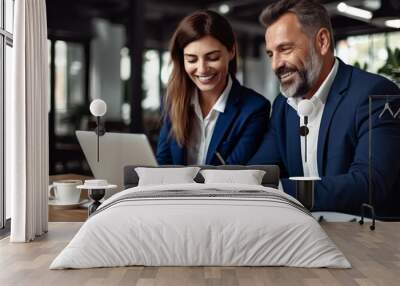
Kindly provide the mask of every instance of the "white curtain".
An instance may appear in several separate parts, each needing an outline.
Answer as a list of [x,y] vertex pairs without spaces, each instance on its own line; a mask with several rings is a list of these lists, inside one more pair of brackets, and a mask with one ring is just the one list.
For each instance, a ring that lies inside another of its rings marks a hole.
[[6,99],[6,187],[11,189],[11,231],[10,242],[28,242],[48,231],[48,206],[47,202],[48,174],[48,79],[48,57],[46,13],[45,0],[16,0],[15,4],[14,41],[13,53],[14,58],[13,83],[13,93],[11,97]]

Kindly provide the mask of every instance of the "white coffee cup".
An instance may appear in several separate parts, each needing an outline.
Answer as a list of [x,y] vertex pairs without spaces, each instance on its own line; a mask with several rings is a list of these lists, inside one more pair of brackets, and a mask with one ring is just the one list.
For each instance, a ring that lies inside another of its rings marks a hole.
[[[82,180],[60,180],[58,181],[54,181],[52,185],[49,186],[49,190],[48,191],[49,195],[49,199],[53,199],[60,203],[62,203],[69,204],[67,203],[74,204],[79,203],[80,200],[81,190],[76,188],[78,186],[82,184]],[[53,189],[53,193],[52,195],[52,191]]]

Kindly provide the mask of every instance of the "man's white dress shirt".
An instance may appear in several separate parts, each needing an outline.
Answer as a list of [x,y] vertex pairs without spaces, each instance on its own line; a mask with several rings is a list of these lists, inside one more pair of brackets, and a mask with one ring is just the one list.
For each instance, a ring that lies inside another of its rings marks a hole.
[[228,76],[228,82],[224,90],[208,114],[203,119],[203,117],[199,101],[199,96],[197,90],[191,100],[191,104],[194,110],[194,116],[192,125],[190,138],[187,147],[187,162],[189,165],[193,164],[204,165],[206,161],[207,153],[219,114],[225,111],[226,104],[232,87],[232,80],[230,76]]
[[[305,152],[304,148],[305,142],[305,137],[301,135],[301,151],[303,170],[305,177],[319,177],[318,167],[317,160],[317,150],[319,130],[322,116],[326,101],[330,91],[332,84],[336,76],[339,64],[338,60],[335,58],[335,62],[330,72],[324,81],[314,95],[310,99],[314,106],[312,114],[308,118],[308,126],[309,132],[307,136],[307,162],[305,162]],[[297,107],[302,98],[288,98],[287,101],[288,104],[297,111]],[[304,119],[302,116],[300,119],[300,126],[304,126]]]

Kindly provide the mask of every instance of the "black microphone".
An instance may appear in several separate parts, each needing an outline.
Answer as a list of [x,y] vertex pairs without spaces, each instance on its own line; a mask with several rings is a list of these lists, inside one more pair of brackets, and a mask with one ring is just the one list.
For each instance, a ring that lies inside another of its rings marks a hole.
[[307,126],[308,124],[308,117],[312,114],[314,107],[313,103],[308,99],[303,99],[298,105],[297,111],[298,115],[304,118],[304,126],[301,126],[299,131],[300,135],[305,137],[305,150],[304,154],[305,158],[305,162],[307,162],[307,136],[309,132],[309,130]]
[[107,106],[105,102],[103,100],[99,99],[94,99],[91,103],[89,108],[92,115],[96,117],[96,121],[97,125],[95,132],[97,136],[97,162],[99,162],[100,145],[99,138],[99,137],[104,135],[105,133],[105,129],[103,125],[101,124],[100,117],[104,116],[107,110]]

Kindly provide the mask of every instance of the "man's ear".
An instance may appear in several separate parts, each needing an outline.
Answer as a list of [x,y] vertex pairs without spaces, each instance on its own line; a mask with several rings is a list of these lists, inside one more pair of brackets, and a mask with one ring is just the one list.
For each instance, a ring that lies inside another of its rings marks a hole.
[[330,51],[331,47],[332,44],[329,30],[326,28],[322,28],[317,32],[316,37],[316,46],[319,51],[320,51],[321,55],[325,55]]

